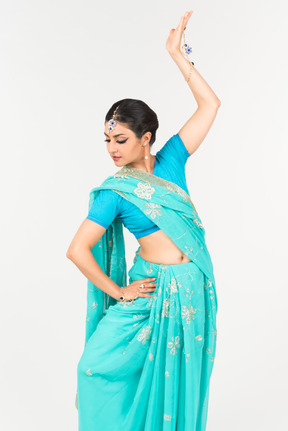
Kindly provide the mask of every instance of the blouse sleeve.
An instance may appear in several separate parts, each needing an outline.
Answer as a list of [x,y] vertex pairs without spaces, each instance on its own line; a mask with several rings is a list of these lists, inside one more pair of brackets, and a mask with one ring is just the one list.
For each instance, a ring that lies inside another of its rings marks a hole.
[[178,133],[172,136],[157,153],[160,158],[164,158],[164,159],[173,161],[177,165],[181,168],[181,167],[185,166],[187,160],[191,155],[188,151]]
[[90,209],[86,218],[95,222],[99,224],[107,229],[109,226],[117,216],[119,212],[119,198],[118,200],[119,195],[112,190],[108,189],[102,189],[97,196],[92,205]]

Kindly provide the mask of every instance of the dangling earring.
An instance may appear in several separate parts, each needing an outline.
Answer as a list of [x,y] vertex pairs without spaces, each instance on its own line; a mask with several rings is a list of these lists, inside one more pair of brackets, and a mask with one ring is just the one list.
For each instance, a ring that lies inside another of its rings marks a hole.
[[[147,155],[143,158],[148,159],[148,156]],[[146,142],[143,144],[146,145],[148,143]]]

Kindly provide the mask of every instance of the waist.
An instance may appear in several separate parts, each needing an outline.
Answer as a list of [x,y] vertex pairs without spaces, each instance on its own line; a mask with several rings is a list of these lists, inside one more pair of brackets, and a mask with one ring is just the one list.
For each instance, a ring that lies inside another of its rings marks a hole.
[[174,265],[187,263],[192,261],[182,251],[171,239],[171,238],[162,231],[159,230],[155,232],[142,238],[138,239],[140,246],[139,254],[143,260],[153,263],[157,264],[161,264]]
[[175,253],[175,251],[171,253],[172,249],[169,253],[169,250],[164,250],[166,251],[162,253],[156,252],[155,254],[155,250],[152,250],[147,253],[147,252],[143,253],[142,248],[142,246],[139,251],[139,255],[142,259],[142,260],[146,261],[150,263],[170,265],[173,264],[173,265],[182,264],[190,262],[193,262],[183,253],[181,254]]

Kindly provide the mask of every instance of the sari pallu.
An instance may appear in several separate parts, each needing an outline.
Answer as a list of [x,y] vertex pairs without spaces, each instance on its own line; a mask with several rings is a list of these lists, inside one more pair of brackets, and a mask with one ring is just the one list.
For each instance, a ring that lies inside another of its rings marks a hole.
[[[79,416],[79,431],[120,430],[147,431],[152,430],[203,431],[206,426],[210,376],[212,371],[216,346],[216,315],[218,306],[212,262],[205,242],[205,230],[188,194],[176,184],[141,170],[126,166],[90,192],[89,210],[100,189],[111,189],[134,204],[156,223],[192,261],[176,265],[160,265],[142,260],[137,249],[132,268],[129,272],[129,284],[135,279],[156,276],[158,285],[152,298],[139,298],[133,303],[119,303],[88,280],[85,348],[78,366],[78,379],[76,400]],[[104,272],[119,286],[127,285],[127,273],[122,221],[115,219],[92,250],[92,254]],[[115,341],[115,333],[126,338],[122,341]],[[115,407],[108,404],[115,394]],[[101,411],[96,409],[102,403]],[[91,413],[94,405],[95,415]],[[167,367],[170,362],[170,373]],[[91,362],[92,358],[98,365]]]

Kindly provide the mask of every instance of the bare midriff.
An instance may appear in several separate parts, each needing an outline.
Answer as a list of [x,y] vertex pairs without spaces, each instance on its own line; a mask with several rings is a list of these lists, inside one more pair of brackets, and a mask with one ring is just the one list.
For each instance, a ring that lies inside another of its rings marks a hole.
[[147,261],[158,264],[179,264],[188,262],[192,262],[176,245],[161,229],[144,237],[137,239],[141,247],[139,253],[142,258]]

